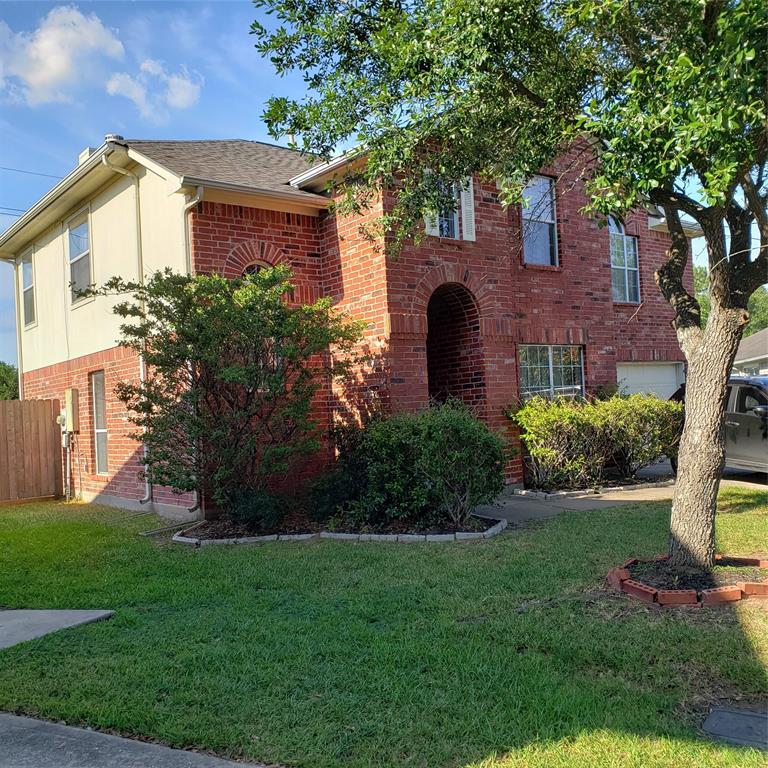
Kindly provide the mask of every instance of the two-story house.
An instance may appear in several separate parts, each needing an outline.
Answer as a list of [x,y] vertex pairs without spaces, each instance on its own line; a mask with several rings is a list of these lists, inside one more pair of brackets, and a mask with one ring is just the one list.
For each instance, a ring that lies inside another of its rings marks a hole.
[[[329,428],[334,418],[360,412],[377,403],[394,410],[426,407],[431,397],[457,396],[472,404],[495,429],[510,430],[503,411],[518,398],[534,394],[578,394],[618,383],[629,391],[652,391],[668,397],[683,379],[683,359],[671,327],[672,312],[658,292],[653,275],[670,243],[662,219],[642,209],[606,228],[579,212],[587,199],[565,156],[529,180],[525,206],[503,209],[496,185],[471,179],[456,185],[457,209],[426,219],[426,237],[394,258],[386,256],[383,242],[361,231],[361,224],[382,214],[392,197],[385,191],[363,217],[329,214],[328,182],[344,170],[345,160],[311,164],[294,150],[252,141],[133,141],[109,134],[100,148],[84,150],[75,169],[0,236],[0,257],[15,264],[19,367],[23,398],[62,398],[65,388],[76,387],[80,394],[80,431],[75,458],[84,497],[130,507],[148,501],[163,514],[181,510],[191,501],[141,481],[142,446],[127,436],[134,430],[113,391],[118,381],[145,375],[136,354],[118,346],[119,320],[112,312],[114,297],[81,298],[76,290],[118,275],[135,281],[165,266],[184,273],[216,272],[234,277],[261,266],[287,262],[295,273],[295,301],[308,302],[324,294],[369,325],[363,345],[371,360],[359,370],[355,387],[328,389],[319,413]],[[508,470],[510,483],[523,481],[519,455]]]

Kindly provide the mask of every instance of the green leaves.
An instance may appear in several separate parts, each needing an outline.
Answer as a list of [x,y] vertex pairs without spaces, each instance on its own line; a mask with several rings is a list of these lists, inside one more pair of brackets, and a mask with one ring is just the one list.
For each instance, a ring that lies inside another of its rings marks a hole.
[[318,426],[311,416],[311,404],[318,387],[330,376],[345,372],[343,363],[330,368],[325,358],[330,346],[343,355],[350,353],[361,332],[361,325],[334,311],[325,299],[301,307],[291,303],[291,272],[281,265],[232,282],[219,275],[185,276],[168,271],[156,273],[143,285],[112,279],[100,293],[129,293],[131,298],[116,305],[115,312],[132,320],[121,325],[122,343],[143,354],[147,365],[146,382],[123,382],[117,391],[147,448],[148,475],[153,483],[169,486],[178,492],[198,490],[224,505],[235,488],[264,488],[276,474],[287,472],[294,458],[318,449]]

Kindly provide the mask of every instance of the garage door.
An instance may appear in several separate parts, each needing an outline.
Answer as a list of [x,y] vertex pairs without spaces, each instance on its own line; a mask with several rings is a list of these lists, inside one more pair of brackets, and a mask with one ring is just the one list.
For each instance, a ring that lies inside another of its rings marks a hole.
[[628,393],[651,393],[665,399],[670,397],[677,389],[684,380],[684,371],[682,363],[619,363],[617,367],[617,380],[621,391]]

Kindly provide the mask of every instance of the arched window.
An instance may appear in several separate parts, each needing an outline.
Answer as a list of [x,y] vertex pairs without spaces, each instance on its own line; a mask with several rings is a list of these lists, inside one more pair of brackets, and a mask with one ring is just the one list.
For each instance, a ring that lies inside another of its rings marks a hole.
[[636,237],[626,235],[624,225],[616,217],[609,217],[608,222],[610,245],[612,284],[612,296],[614,302],[633,303],[639,303],[640,299],[639,268],[637,242]]
[[264,262],[258,262],[258,261],[250,264],[245,267],[241,276],[246,277],[252,275],[258,274],[262,269],[270,268],[270,265]]

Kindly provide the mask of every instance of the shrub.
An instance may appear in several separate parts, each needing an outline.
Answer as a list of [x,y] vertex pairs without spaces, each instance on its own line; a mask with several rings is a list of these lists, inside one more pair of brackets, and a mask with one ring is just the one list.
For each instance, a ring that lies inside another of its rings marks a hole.
[[451,401],[414,413],[404,413],[374,420],[359,432],[359,436],[341,456],[336,471],[321,480],[315,487],[315,515],[328,517],[342,512],[353,525],[376,527],[398,520],[420,527],[449,524],[456,527],[464,526],[476,505],[490,501],[503,489],[504,442],[460,402]]
[[224,510],[231,520],[259,532],[271,530],[279,526],[285,517],[286,509],[285,500],[279,496],[260,489],[237,488],[231,492],[224,506]]
[[614,465],[623,478],[633,478],[638,470],[659,460],[664,456],[675,456],[682,426],[682,408],[679,404],[648,395],[613,396],[593,401],[582,400],[531,398],[509,416],[521,428],[521,437],[527,451],[527,467],[532,484],[536,487],[551,488],[587,487],[601,481],[608,466]]
[[560,398],[550,400],[538,396],[526,401],[512,418],[521,429],[521,436],[528,453],[527,467],[533,486],[547,488],[584,487],[596,483],[602,475],[607,450],[605,434],[598,413],[600,401],[591,402]]
[[675,457],[683,425],[683,409],[680,403],[660,399],[652,395],[636,394],[623,397],[613,397],[601,403],[599,408],[608,442],[612,452],[610,457],[623,477],[633,478],[639,469],[657,462],[662,456]]
[[[298,306],[284,300],[292,288],[290,270],[282,265],[231,281],[219,275],[176,275],[169,270],[155,273],[143,283],[130,283],[114,277],[97,292],[129,296],[115,305],[114,312],[124,319],[120,344],[143,354],[148,372],[144,381],[122,381],[117,388],[118,397],[126,405],[129,420],[138,428],[134,436],[145,444],[146,475],[152,483],[168,486],[177,492],[198,491],[207,508],[213,503],[227,509],[237,488],[267,489],[299,459],[320,449],[320,427],[312,413],[312,400],[326,377],[344,375],[363,326],[333,308],[331,299],[320,299],[309,305]],[[337,354],[332,360],[325,352],[332,346]]]

